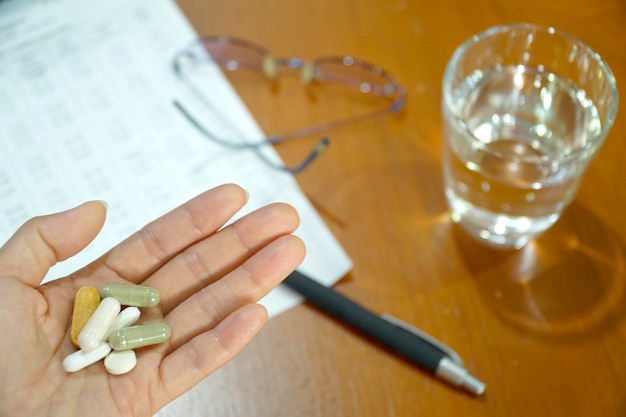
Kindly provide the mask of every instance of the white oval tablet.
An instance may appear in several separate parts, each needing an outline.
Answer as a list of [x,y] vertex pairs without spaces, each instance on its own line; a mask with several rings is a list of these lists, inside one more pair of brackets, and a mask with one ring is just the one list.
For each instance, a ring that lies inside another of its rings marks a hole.
[[68,372],[75,372],[100,360],[106,356],[111,352],[111,347],[108,343],[104,342],[94,349],[89,351],[79,350],[69,355],[64,359],[63,364],[64,369]]
[[125,351],[114,351],[108,354],[104,360],[104,364],[107,370],[111,374],[116,375],[120,375],[128,372],[132,370],[135,366],[137,362],[136,355],[133,350],[127,350]]
[[135,323],[139,319],[141,314],[139,308],[135,307],[127,307],[119,313],[111,325],[107,333],[106,338],[114,331],[122,328],[130,326]]

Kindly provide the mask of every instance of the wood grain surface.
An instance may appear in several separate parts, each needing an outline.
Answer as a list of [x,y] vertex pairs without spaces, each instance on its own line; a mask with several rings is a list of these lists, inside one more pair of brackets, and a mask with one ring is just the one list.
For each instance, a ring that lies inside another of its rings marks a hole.
[[[305,303],[273,319],[241,355],[159,413],[163,416],[282,417],[489,416],[626,416],[626,268],[625,105],[619,110],[617,120],[603,148],[591,164],[575,201],[551,230],[521,251],[496,251],[477,244],[451,223],[443,192],[440,162],[441,128],[440,98],[443,69],[455,48],[473,34],[500,23],[527,22],[553,26],[578,36],[603,56],[614,71],[619,86],[626,81],[626,3],[621,0],[540,1],[476,0],[373,0],[177,0],[180,7],[200,35],[226,34],[252,40],[271,49],[276,56],[295,56],[309,59],[322,55],[353,55],[381,65],[407,87],[408,101],[401,115],[345,128],[332,134],[332,145],[322,157],[296,179],[354,262],[354,268],[335,288],[377,312],[386,312],[417,326],[450,345],[464,358],[469,371],[487,383],[486,394],[477,398],[453,388],[362,337]],[[271,100],[244,82],[238,90],[263,128],[277,131],[310,124],[315,117],[333,116],[346,109],[340,100],[317,107],[293,85],[274,87]],[[284,159],[298,158],[316,141],[314,137],[276,146]]]

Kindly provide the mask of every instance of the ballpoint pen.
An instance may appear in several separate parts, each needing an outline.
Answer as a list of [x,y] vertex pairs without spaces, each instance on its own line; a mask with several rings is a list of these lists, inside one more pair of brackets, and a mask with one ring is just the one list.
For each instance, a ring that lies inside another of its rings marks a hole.
[[321,284],[298,271],[294,271],[282,282],[287,286],[301,295],[312,304],[327,313],[429,371],[439,378],[464,389],[475,395],[481,395],[485,389],[485,384],[470,374],[464,367],[462,360],[456,353],[440,342],[423,332],[389,316],[379,316],[332,289]]

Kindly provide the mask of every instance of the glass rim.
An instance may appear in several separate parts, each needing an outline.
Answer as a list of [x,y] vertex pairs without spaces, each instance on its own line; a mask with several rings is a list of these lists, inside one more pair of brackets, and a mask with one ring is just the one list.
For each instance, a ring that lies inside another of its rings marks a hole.
[[[590,148],[599,147],[604,141],[611,129],[615,121],[619,105],[619,93],[615,76],[608,64],[600,54],[588,44],[576,36],[554,27],[524,22],[503,24],[490,27],[471,36],[457,46],[446,65],[442,81],[442,94],[444,103],[447,108],[453,107],[452,98],[452,82],[454,70],[467,50],[472,46],[494,35],[511,32],[517,29],[522,29],[545,33],[551,36],[556,36],[573,42],[596,62],[610,84],[610,99],[612,103],[602,123],[600,134],[586,146],[582,146],[567,154],[550,159],[562,162],[574,159],[583,152],[589,152]],[[478,140],[469,130],[464,122],[461,129],[474,140]]]

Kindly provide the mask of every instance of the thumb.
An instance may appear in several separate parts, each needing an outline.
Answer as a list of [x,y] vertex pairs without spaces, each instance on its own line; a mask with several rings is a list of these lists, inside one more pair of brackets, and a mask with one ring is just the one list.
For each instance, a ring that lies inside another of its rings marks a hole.
[[0,274],[9,277],[13,277],[32,287],[39,285],[51,266],[76,254],[86,247],[97,235],[103,226],[106,215],[106,204],[98,201],[90,201],[70,210],[50,215],[35,217],[27,221],[0,249]]

